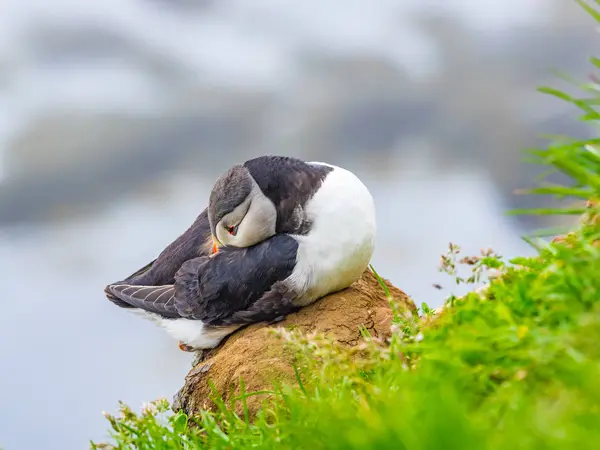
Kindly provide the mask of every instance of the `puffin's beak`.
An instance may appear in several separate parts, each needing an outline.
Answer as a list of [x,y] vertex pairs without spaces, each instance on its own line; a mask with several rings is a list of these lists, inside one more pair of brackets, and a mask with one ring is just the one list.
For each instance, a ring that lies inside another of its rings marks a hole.
[[220,244],[218,240],[213,236],[212,235],[213,247],[213,254],[214,254],[218,252],[219,244]]

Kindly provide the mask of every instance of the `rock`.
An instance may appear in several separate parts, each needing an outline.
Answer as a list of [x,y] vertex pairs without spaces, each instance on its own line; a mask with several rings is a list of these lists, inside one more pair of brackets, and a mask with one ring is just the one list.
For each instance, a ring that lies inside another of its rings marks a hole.
[[[361,341],[360,326],[366,327],[374,337],[385,339],[390,336],[390,326],[393,315],[386,294],[371,271],[367,269],[361,278],[347,289],[327,296],[289,316],[283,321],[270,325],[263,323],[251,325],[231,335],[216,348],[205,352],[186,377],[185,384],[174,398],[173,411],[182,411],[189,415],[195,415],[201,410],[215,411],[216,406],[212,400],[213,394],[210,383],[214,383],[214,387],[226,403],[240,393],[240,378],[242,376],[246,393],[272,389],[272,381],[294,383],[295,376],[291,362],[293,357],[285,349],[283,341],[269,331],[275,327],[292,328],[306,334],[314,332],[324,333],[344,345],[355,346]],[[385,280],[390,293],[397,303],[413,311],[417,310],[406,294]],[[247,397],[247,405],[251,416],[255,414],[266,395]]]

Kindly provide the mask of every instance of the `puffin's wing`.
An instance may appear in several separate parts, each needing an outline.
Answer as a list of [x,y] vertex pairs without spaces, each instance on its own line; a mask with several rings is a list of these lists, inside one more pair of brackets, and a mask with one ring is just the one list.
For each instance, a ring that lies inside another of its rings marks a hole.
[[137,308],[166,317],[175,318],[180,317],[175,307],[175,289],[173,285],[153,286],[147,286],[123,284],[114,284],[107,286],[106,291],[119,301],[124,303],[129,307]]
[[125,282],[119,282],[106,286],[105,291],[108,298],[120,307],[129,308],[136,308],[168,318],[192,318],[193,312],[190,308],[201,303],[201,296],[196,288],[198,284],[198,275],[201,271],[201,266],[211,258],[204,256],[185,261],[184,267],[193,268],[193,272],[188,270],[188,278],[179,279],[176,284],[168,284],[156,286],[133,284]]
[[246,309],[234,312],[231,316],[226,318],[221,321],[223,325],[238,324],[246,324],[264,321],[276,321],[299,309],[299,308],[294,302],[297,294],[292,291],[282,282],[276,282],[269,291],[266,292],[262,297],[252,304]]
[[130,307],[135,307],[167,317],[178,317],[199,320],[211,325],[242,324],[274,319],[290,311],[291,300],[293,296],[281,282],[291,275],[295,265],[298,245],[297,241],[289,235],[276,235],[249,248],[223,248],[216,254],[210,257],[199,257],[185,261],[175,276],[174,285],[158,286],[140,286],[123,283],[107,286],[107,292]]
[[[223,248],[210,258],[191,260],[185,263],[176,276],[176,293],[175,300],[178,310],[190,318],[199,319],[208,324],[217,326],[237,323],[242,324],[274,319],[281,315],[277,305],[281,305],[280,301],[275,301],[276,291],[283,292],[283,281],[290,276],[294,269],[297,255],[298,243],[295,238],[284,234],[279,234],[248,248]],[[272,298],[270,312],[260,308],[266,304],[260,301],[264,298]],[[287,296],[291,297],[292,292],[287,292]]]

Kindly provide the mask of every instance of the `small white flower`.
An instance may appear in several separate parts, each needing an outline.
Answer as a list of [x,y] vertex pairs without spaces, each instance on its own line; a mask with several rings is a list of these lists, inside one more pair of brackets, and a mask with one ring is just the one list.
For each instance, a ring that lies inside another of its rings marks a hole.
[[488,271],[488,276],[490,280],[496,279],[502,276],[503,272],[501,270],[493,268],[490,268]]
[[158,411],[157,407],[154,402],[144,402],[141,407],[141,411],[143,415],[153,415],[157,413]]
[[417,342],[421,342],[422,341],[424,337],[422,333],[420,331],[415,337],[415,341]]

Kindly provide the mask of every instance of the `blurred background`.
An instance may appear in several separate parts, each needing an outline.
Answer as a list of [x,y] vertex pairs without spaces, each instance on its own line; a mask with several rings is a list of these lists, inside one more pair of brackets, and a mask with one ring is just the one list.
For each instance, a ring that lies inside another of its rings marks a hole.
[[565,103],[535,92],[538,85],[560,86],[553,69],[584,80],[589,70],[587,59],[597,49],[598,37],[590,19],[573,0],[408,0],[279,2],[272,0],[108,0],[101,2],[4,0],[0,9],[0,261],[3,309],[0,318],[0,445],[6,450],[67,450],[87,448],[89,439],[105,439],[108,425],[100,411],[115,411],[119,399],[138,409],[142,401],[174,395],[191,365],[192,355],[180,351],[174,341],[154,325],[115,307],[103,296],[103,286],[140,268],[189,226],[206,204],[212,182],[231,165],[262,154],[282,154],[341,165],[355,172],[372,191],[377,205],[379,234],[373,262],[378,271],[420,302],[438,307],[454,288],[450,279],[438,272],[439,257],[452,240],[470,254],[489,246],[506,257],[532,253],[520,236],[550,222],[504,215],[510,208],[542,206],[544,199],[513,195],[514,189],[530,187],[541,168],[522,163],[524,148],[543,144],[541,133],[588,134]]

